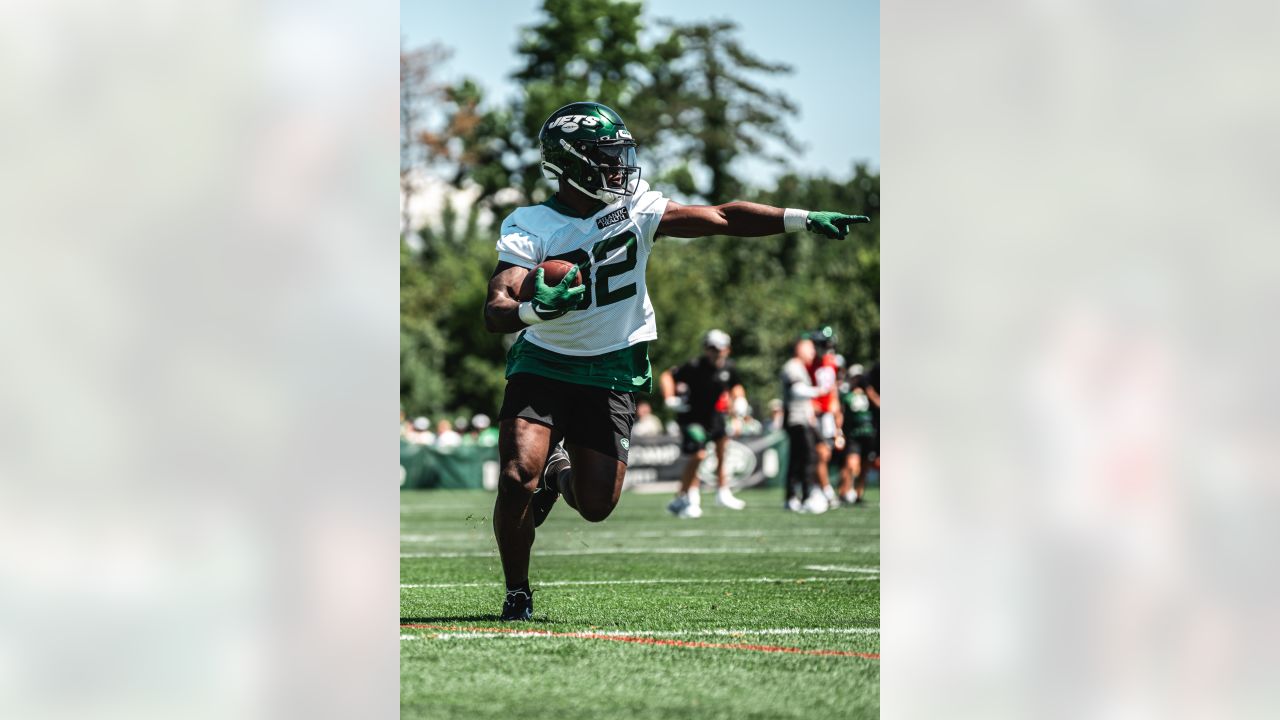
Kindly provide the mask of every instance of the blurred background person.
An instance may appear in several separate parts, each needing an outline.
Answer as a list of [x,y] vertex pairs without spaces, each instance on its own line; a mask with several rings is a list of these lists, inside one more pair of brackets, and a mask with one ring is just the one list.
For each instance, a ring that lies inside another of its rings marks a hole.
[[872,460],[872,465],[879,475],[881,464],[880,447],[880,364],[878,360],[865,376],[862,385],[870,403],[870,410],[874,432],[873,440],[874,450],[874,456]]
[[815,345],[808,336],[795,342],[792,357],[783,365],[780,373],[784,408],[784,424],[789,440],[788,468],[785,489],[786,495],[785,510],[824,513],[828,505],[820,493],[812,492],[815,449],[817,441],[816,416],[812,400],[820,394],[819,390],[811,381],[809,367],[816,357]]
[[[695,518],[701,516],[698,468],[707,455],[706,443],[714,442],[717,460],[717,484],[716,505],[740,511],[746,504],[734,495],[729,487],[725,452],[728,441],[726,414],[746,415],[749,411],[744,389],[730,358],[731,344],[730,335],[714,328],[704,335],[704,353],[677,367],[663,372],[660,378],[660,387],[667,406],[677,411],[677,419],[681,429],[682,452],[691,455],[684,469],[680,487],[668,510],[680,518]],[[676,392],[678,384],[686,389],[683,397]]]
[[473,438],[474,444],[485,447],[496,447],[498,439],[498,432],[497,428],[492,426],[491,418],[487,414],[481,413],[477,413],[471,419],[470,425],[471,429],[470,434]]
[[784,430],[785,428],[785,415],[783,402],[780,398],[775,398],[770,400],[768,404],[769,418],[765,429],[770,432]]
[[817,423],[818,439],[815,445],[815,478],[823,498],[829,505],[837,504],[836,494],[829,481],[829,467],[837,450],[843,450],[844,440],[842,429],[843,422],[838,393],[838,370],[840,362],[835,350],[836,337],[832,326],[825,326],[812,334],[817,356],[809,366],[810,376],[819,393],[813,400]]
[[867,474],[878,453],[877,435],[871,413],[871,403],[866,392],[863,365],[855,364],[850,366],[841,390],[841,401],[844,418],[845,444],[836,464],[841,467],[841,479],[838,496],[843,503],[851,505],[862,503],[866,485]]
[[766,426],[751,414],[751,409],[748,405],[742,415],[734,411],[729,414],[728,434],[730,437],[751,436],[757,436],[764,433]]
[[655,437],[663,435],[665,430],[660,419],[653,414],[651,404],[645,401],[637,403],[637,419],[632,429],[632,437]]
[[435,447],[444,449],[456,447],[461,444],[461,435],[454,430],[454,426],[446,419],[441,419],[437,425]]
[[411,443],[423,445],[432,445],[436,440],[436,435],[430,429],[430,422],[428,418],[420,416],[414,419],[407,429],[405,435],[406,440]]

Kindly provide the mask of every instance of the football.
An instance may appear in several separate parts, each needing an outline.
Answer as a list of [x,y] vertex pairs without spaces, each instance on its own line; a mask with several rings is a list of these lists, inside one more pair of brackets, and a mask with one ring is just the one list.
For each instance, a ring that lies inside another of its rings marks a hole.
[[[552,259],[544,262],[537,267],[544,270],[544,283],[550,286],[558,285],[565,276],[575,265],[569,261]],[[536,268],[527,274],[519,290],[519,301],[525,301],[533,300],[536,272]],[[582,284],[581,269],[572,282],[574,287]]]

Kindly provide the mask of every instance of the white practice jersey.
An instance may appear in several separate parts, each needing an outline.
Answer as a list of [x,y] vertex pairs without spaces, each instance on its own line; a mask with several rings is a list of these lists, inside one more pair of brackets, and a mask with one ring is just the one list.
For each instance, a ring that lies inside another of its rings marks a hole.
[[518,208],[503,221],[497,246],[498,260],[531,269],[549,259],[564,259],[577,264],[587,289],[579,309],[525,329],[523,338],[537,346],[565,355],[582,356],[598,355],[656,339],[657,329],[646,283],[646,269],[657,228],[669,200],[641,181],[635,193],[603,208],[590,217],[581,219],[562,213],[547,204]]

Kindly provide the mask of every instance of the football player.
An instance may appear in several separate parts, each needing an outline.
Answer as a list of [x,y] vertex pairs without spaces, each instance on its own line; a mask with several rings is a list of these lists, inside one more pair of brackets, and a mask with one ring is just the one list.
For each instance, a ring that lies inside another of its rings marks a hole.
[[818,438],[815,448],[815,474],[818,485],[818,494],[810,497],[814,504],[838,505],[837,496],[830,483],[829,476],[829,465],[836,456],[842,454],[845,440],[842,429],[843,419],[839,404],[837,378],[839,361],[835,349],[835,332],[830,326],[825,326],[811,335],[819,354],[809,366],[809,373],[814,385],[819,388],[821,394],[813,400],[817,422]]
[[876,433],[872,417],[871,403],[867,393],[862,364],[855,364],[849,367],[846,382],[842,388],[841,401],[850,430],[846,454],[841,471],[840,498],[844,503],[851,505],[862,504],[864,496],[868,471],[878,451],[876,444]]
[[[668,407],[678,410],[677,421],[681,430],[682,452],[691,456],[683,472],[680,487],[668,510],[679,518],[698,518],[702,515],[697,470],[707,455],[707,441],[714,443],[717,461],[717,486],[716,505],[740,511],[746,503],[734,496],[729,486],[725,457],[728,441],[726,414],[730,412],[739,417],[748,414],[749,408],[744,389],[732,361],[729,357],[731,341],[728,333],[713,328],[704,335],[704,354],[676,367],[663,372],[660,378],[660,388]],[[687,386],[687,401],[676,394],[678,383]]]
[[[605,520],[618,502],[623,483],[635,410],[634,393],[652,389],[647,344],[657,338],[654,312],[646,288],[646,264],[658,234],[686,238],[719,235],[753,237],[806,230],[834,239],[846,237],[851,224],[869,221],[863,216],[780,208],[744,202],[712,206],[685,206],[669,200],[643,182],[634,139],[617,112],[597,102],[576,102],[554,111],[539,131],[542,168],[558,179],[558,193],[542,204],[517,209],[503,221],[483,316],[489,332],[520,333],[507,355],[505,396],[499,415],[500,476],[493,523],[507,588],[502,619],[530,619],[533,608],[528,572],[535,527],[543,522],[559,495],[587,521]],[[565,259],[577,265],[558,284],[548,286],[536,266],[549,259]],[[536,272],[533,298],[521,301],[518,290],[530,271]]]
[[813,488],[815,449],[818,442],[816,414],[812,400],[823,392],[813,383],[808,369],[817,355],[812,337],[804,335],[793,345],[793,356],[783,364],[780,373],[784,411],[784,425],[788,438],[788,464],[785,491],[785,510],[800,512],[821,513],[828,509],[828,503],[818,500],[819,494]]

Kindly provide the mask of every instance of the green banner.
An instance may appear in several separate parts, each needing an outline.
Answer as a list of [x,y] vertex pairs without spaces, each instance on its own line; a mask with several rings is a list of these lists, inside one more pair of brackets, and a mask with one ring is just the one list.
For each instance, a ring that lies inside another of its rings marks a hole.
[[441,448],[405,442],[402,438],[400,445],[401,489],[434,488],[457,489],[496,489],[498,470],[498,453],[496,447],[475,445]]

